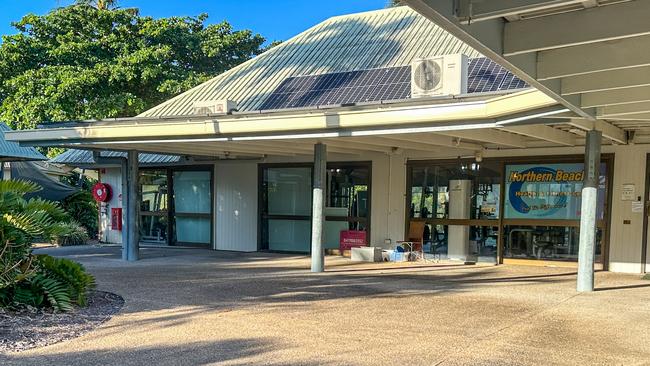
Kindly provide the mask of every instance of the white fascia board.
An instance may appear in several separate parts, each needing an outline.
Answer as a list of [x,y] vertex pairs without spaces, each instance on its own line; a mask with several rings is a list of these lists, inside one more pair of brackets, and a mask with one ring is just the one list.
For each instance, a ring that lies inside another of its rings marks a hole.
[[542,80],[554,79],[585,74],[644,66],[650,66],[650,35],[636,37],[556,49],[538,52],[537,65],[537,79]]
[[[647,18],[650,13],[650,1],[633,1],[542,17],[506,23],[504,31],[504,56],[600,42],[646,35],[650,35],[650,23]],[[501,1],[492,1],[489,3],[501,3]]]
[[[7,139],[27,144],[31,143],[46,142],[52,145],[88,141],[104,141],[108,144],[123,141],[158,140],[172,142],[193,138],[197,141],[221,141],[255,139],[283,139],[277,135],[285,135],[289,138],[322,138],[343,136],[347,135],[338,131],[346,129],[361,130],[361,132],[347,133],[348,137],[357,134],[378,134],[407,133],[415,127],[400,127],[407,125],[416,125],[419,129],[413,132],[432,132],[457,129],[473,129],[486,127],[483,122],[489,122],[498,116],[527,111],[555,105],[555,101],[538,91],[532,89],[504,97],[500,97],[485,101],[452,103],[445,104],[391,107],[387,104],[370,109],[363,108],[340,110],[329,110],[303,111],[292,114],[282,113],[271,113],[263,115],[243,115],[227,116],[217,119],[192,121],[182,120],[151,121],[141,122],[136,119],[117,123],[22,131],[15,133],[7,133]],[[468,124],[468,121],[484,121],[479,124]],[[242,137],[225,137],[240,135]]]

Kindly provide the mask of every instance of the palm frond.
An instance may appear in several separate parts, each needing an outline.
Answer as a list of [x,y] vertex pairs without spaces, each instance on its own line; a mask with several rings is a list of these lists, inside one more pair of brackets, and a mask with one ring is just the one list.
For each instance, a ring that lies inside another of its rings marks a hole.
[[32,212],[15,213],[13,214],[5,213],[2,217],[6,222],[18,229],[23,231],[29,235],[38,235],[43,233],[45,229],[52,225],[52,218],[44,211],[36,211]]
[[25,180],[17,179],[19,180],[0,180],[0,194],[7,192],[12,192],[23,195],[40,191],[42,189],[37,183]]

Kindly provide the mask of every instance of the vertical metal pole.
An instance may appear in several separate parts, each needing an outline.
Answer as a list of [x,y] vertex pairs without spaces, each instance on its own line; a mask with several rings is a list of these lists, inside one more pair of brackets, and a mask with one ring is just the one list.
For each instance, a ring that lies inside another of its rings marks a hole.
[[128,232],[127,259],[129,261],[137,261],[139,258],[139,187],[138,151],[129,151],[127,160],[128,168],[128,189],[127,212],[127,228]]
[[324,272],[324,205],[326,191],[326,168],[327,158],[326,145],[317,142],[314,147],[314,162],[313,185],[312,229],[311,246],[311,272]]
[[594,290],[594,264],[595,260],[597,205],[597,196],[599,181],[599,172],[602,134],[600,131],[592,130],[587,133],[585,152],[585,158],[581,208],[579,249],[578,256],[578,265],[577,288],[577,292],[590,292]]

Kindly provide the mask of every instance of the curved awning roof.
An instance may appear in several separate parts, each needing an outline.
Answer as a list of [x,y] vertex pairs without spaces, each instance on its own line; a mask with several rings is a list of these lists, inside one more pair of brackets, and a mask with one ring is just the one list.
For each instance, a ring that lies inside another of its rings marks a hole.
[[543,124],[563,122],[557,119],[547,120],[568,110],[537,90],[530,89],[512,94],[495,94],[464,96],[452,99],[444,98],[421,99],[389,104],[382,103],[323,109],[290,110],[270,112],[240,113],[215,117],[195,116],[160,118],[137,118],[65,124],[58,127],[12,133],[10,138],[26,145],[53,145],[87,149],[132,150],[186,155],[225,156],[293,155],[312,154],[314,141],[325,141],[331,146],[330,152],[357,154],[362,151],[391,152],[397,149],[430,152],[442,147],[450,151],[480,151],[488,146],[526,148],[531,140],[543,141],[556,146],[574,146],[578,140],[577,135]]

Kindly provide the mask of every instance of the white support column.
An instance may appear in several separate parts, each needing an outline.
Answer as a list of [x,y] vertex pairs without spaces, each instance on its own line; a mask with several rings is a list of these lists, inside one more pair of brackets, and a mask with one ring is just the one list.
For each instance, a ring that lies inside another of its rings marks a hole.
[[590,292],[594,290],[594,270],[596,239],[596,227],[597,213],[600,158],[601,148],[602,132],[595,130],[587,131],[587,138],[585,148],[584,178],[582,192],[578,262],[577,292]]
[[314,144],[314,162],[313,185],[313,190],[312,225],[311,250],[311,272],[324,272],[324,250],[323,246],[324,240],[324,208],[326,189],[326,172],[327,156],[326,145],[320,143]]
[[129,151],[127,159],[126,180],[127,185],[126,214],[126,221],[127,241],[123,243],[123,259],[130,261],[137,261],[139,258],[139,177],[138,151]]
[[2,180],[11,180],[11,163],[9,162],[0,162],[0,167],[2,170],[0,173],[2,173]]

